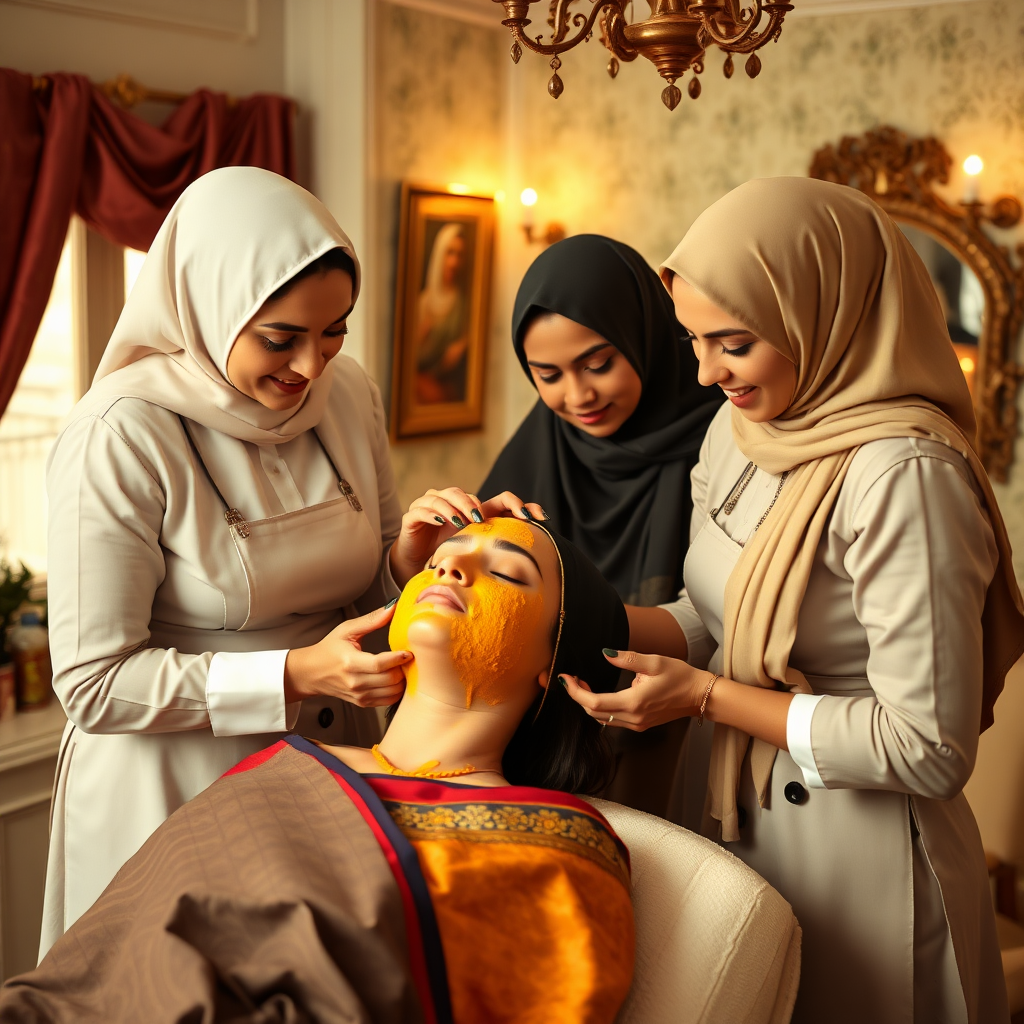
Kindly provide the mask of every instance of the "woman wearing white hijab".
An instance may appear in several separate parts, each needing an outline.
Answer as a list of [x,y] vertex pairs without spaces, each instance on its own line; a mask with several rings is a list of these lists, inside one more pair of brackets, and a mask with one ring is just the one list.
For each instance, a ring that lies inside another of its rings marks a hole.
[[979,732],[988,727],[1006,672],[1024,649],[1024,618],[1007,536],[988,478],[974,450],[974,413],[928,273],[894,222],[870,199],[850,188],[804,178],[749,181],[700,216],[662,269],[680,320],[690,330],[703,384],[720,386],[729,399],[709,428],[692,481],[694,509],[683,591],[677,604],[647,610],[646,629],[631,635],[633,649],[655,653],[684,637],[688,661],[625,652],[609,660],[638,673],[632,689],[614,695],[592,695],[569,679],[567,689],[594,716],[610,725],[639,730],[686,715],[715,722],[702,826],[765,877],[791,902],[804,932],[801,984],[793,1021],[991,1024],[1009,1019],[991,901],[978,829],[961,790],[973,768]]
[[92,904],[113,876],[166,817],[246,756],[267,746],[268,735],[295,728],[302,700],[304,733],[369,745],[378,737],[374,707],[400,696],[405,652],[367,653],[359,641],[391,620],[387,597],[395,597],[445,534],[510,507],[527,519],[522,503],[510,495],[483,504],[454,487],[419,498],[404,517],[399,510],[379,392],[358,364],[339,353],[360,285],[359,264],[350,242],[323,205],[301,187],[265,170],[237,167],[210,172],[185,190],[158,233],[101,362],[92,388],[74,410],[52,453],[49,468],[49,617],[55,688],[68,715],[55,784],[41,954]]

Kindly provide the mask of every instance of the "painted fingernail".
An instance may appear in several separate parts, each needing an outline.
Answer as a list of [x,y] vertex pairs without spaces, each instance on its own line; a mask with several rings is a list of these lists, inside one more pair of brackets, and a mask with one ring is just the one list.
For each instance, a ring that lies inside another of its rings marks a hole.
[[561,683],[566,689],[568,684],[565,675],[559,675],[558,678]]
[[483,517],[478,509],[473,509],[471,513],[471,517],[475,523],[483,523]]
[[522,513],[525,518],[531,521],[535,521],[534,518],[528,509],[524,506],[521,510]]
[[550,520],[551,517],[547,514],[545,510],[541,506],[541,512],[545,520]]
[[453,515],[451,518],[451,522],[455,525],[457,529],[463,529],[467,524],[457,515]]
[[385,610],[389,610],[398,603],[398,598],[397,597],[390,600],[385,606]]
[[612,658],[618,657],[619,651],[607,648],[602,649],[604,655],[607,657]]
[[434,518],[437,523],[443,525],[444,525],[446,521],[443,517],[439,516],[435,516]]

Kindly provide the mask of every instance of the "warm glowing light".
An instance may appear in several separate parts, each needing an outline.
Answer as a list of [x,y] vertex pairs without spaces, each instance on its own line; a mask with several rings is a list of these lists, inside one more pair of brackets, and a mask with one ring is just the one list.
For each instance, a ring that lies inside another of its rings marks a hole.
[[975,363],[974,359],[968,356],[964,356],[959,359],[959,364],[963,372],[966,374],[973,372],[975,368]]
[[520,197],[521,203],[525,206],[531,207],[535,205],[538,198],[537,192],[532,188],[525,188],[521,193]]
[[499,190],[494,193],[494,198],[497,203],[504,203],[506,196],[505,190]]
[[452,182],[448,184],[448,189],[450,193],[461,195],[465,195],[469,193],[470,189],[468,185],[457,182]]
[[971,154],[963,161],[963,169],[966,174],[973,177],[979,175],[982,171],[984,167],[982,159],[977,154]]

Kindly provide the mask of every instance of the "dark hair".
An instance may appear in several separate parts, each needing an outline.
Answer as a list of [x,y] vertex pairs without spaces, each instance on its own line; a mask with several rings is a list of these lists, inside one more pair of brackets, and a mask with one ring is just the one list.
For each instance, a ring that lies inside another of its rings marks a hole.
[[335,248],[328,251],[302,268],[294,275],[283,283],[267,298],[266,302],[275,301],[284,297],[290,290],[302,280],[315,274],[323,274],[333,270],[342,270],[350,276],[355,287],[357,276],[355,262],[348,252],[340,248]]
[[613,756],[601,725],[572,700],[556,676],[549,680],[546,694],[542,693],[527,711],[505,750],[502,767],[505,778],[513,785],[545,788],[587,795],[596,794],[609,783],[613,769]]

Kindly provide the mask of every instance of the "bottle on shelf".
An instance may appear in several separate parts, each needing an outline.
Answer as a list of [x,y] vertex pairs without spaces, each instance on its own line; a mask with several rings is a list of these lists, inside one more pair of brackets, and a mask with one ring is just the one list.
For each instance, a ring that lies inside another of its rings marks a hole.
[[52,674],[47,631],[40,623],[39,613],[33,611],[21,612],[20,623],[8,632],[7,647],[13,659],[15,670],[16,700],[18,711],[41,708],[48,704],[52,696]]

